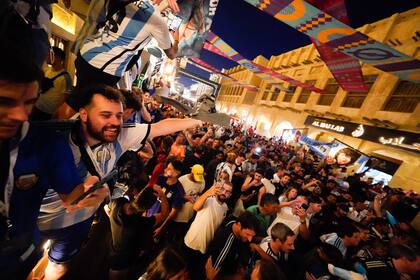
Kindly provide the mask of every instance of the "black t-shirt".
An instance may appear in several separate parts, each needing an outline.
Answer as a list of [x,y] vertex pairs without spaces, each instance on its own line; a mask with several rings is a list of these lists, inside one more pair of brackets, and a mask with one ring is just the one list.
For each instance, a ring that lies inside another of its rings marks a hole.
[[246,267],[250,258],[251,254],[248,244],[243,242],[237,238],[234,234],[232,230],[232,226],[236,221],[234,220],[229,222],[225,225],[220,226],[216,232],[214,237],[209,246],[208,251],[209,255],[212,257],[212,261],[213,265],[216,269],[220,267],[220,273],[227,275],[231,275],[237,272],[239,267],[238,266]]
[[144,217],[137,214],[131,215],[126,215],[123,211],[123,206],[129,202],[125,197],[121,197],[110,202],[109,206],[111,210],[110,220],[112,236],[112,242],[111,251],[115,254],[134,255],[140,250],[147,250],[152,241],[153,227],[155,223],[155,217]]
[[245,209],[253,205],[257,205],[258,203],[258,194],[261,187],[263,187],[263,184],[261,183],[258,185],[254,185],[245,191],[241,193],[246,196],[251,195],[249,199],[243,201],[243,204]]

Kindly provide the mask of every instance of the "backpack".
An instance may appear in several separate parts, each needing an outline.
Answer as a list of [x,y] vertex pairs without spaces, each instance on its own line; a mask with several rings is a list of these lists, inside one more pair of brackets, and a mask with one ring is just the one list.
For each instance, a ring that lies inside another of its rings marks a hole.
[[64,71],[51,78],[48,78],[44,76],[42,80],[41,87],[41,94],[45,93],[46,92],[51,89],[54,85],[54,80],[55,80],[61,76],[65,75],[69,75],[70,74],[66,71]]

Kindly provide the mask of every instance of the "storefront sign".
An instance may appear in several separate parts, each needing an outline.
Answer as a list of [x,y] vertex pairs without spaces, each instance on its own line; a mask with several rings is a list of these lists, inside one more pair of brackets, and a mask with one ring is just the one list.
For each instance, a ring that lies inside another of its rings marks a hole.
[[325,130],[353,137],[386,145],[400,148],[414,152],[420,153],[420,134],[411,132],[403,131],[371,126],[355,123],[318,117],[312,116],[308,116],[304,124]]

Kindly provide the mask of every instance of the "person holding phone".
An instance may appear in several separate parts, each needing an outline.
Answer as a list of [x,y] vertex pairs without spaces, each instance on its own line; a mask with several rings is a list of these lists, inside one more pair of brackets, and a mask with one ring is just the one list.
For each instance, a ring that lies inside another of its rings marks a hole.
[[[72,151],[74,159],[82,177],[96,174],[100,177],[106,176],[114,167],[116,162],[126,150],[139,150],[147,140],[159,136],[169,134],[202,124],[200,120],[184,119],[166,119],[154,124],[136,124],[131,127],[122,127],[123,121],[123,98],[120,91],[111,87],[100,85],[96,85],[85,89],[83,105],[79,112],[80,118],[68,135],[68,144]],[[47,192],[41,208],[41,214],[38,220],[39,227],[45,233],[44,237],[53,241],[49,252],[49,265],[47,266],[45,279],[58,279],[65,274],[69,263],[80,248],[82,243],[88,235],[97,207],[76,210],[69,214],[62,205],[58,193],[52,190]]]
[[67,212],[82,207],[96,207],[108,194],[108,189],[104,186],[79,202],[77,206],[68,207],[72,201],[98,181],[97,177],[89,176],[82,180],[75,165],[72,153],[66,140],[56,130],[29,124],[28,118],[38,97],[38,92],[42,75],[41,70],[29,59],[14,53],[11,46],[5,44],[0,47],[0,106],[0,235],[0,279],[25,279],[32,268],[42,255],[37,220],[42,199],[49,188],[53,187],[57,195],[57,203]]
[[193,210],[197,212],[197,213],[191,225],[184,238],[184,245],[189,265],[190,272],[193,279],[204,279],[204,270],[205,256],[209,243],[213,238],[216,231],[225,217],[228,210],[226,202],[230,197],[232,193],[232,186],[228,181],[222,184],[216,183],[199,197],[193,205]]

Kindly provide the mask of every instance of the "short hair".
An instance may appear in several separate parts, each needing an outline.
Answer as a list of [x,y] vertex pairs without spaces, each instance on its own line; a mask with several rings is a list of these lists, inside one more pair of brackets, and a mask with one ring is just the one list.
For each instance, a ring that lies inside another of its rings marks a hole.
[[262,174],[260,175],[264,176],[264,171],[261,169],[257,169],[256,168],[255,173]]
[[283,243],[284,242],[285,242],[288,236],[295,236],[295,233],[286,225],[282,223],[276,223],[271,229],[271,233],[270,231],[271,238],[273,241],[278,240]]
[[98,94],[102,96],[108,100],[113,102],[125,104],[125,101],[123,96],[119,90],[110,86],[104,85],[94,85],[94,86],[83,88],[81,93],[80,96],[80,107],[85,107],[91,104],[93,96],[96,94]]
[[311,195],[307,198],[308,202],[309,203],[313,203],[322,204],[322,201],[320,197],[319,196]]
[[179,172],[180,173],[182,173],[184,169],[184,164],[180,161],[178,160],[174,160],[170,162],[167,164],[171,163],[175,170]]
[[187,263],[184,257],[176,250],[170,246],[163,249],[153,262],[149,265],[146,271],[147,275],[147,279],[168,279],[176,275],[187,268]]
[[419,252],[417,250],[417,252],[411,248],[405,245],[396,245],[392,247],[391,246],[390,253],[389,251],[391,258],[396,259],[405,258],[411,262],[415,261],[419,256]]
[[265,193],[261,196],[260,205],[262,207],[266,205],[279,204],[279,200],[278,199],[274,194],[269,193]]
[[8,44],[4,42],[0,45],[0,81],[3,81],[11,83],[22,84],[36,82],[40,83],[43,77],[43,73],[41,69],[40,69],[29,55],[26,56],[14,51],[13,44]]
[[341,224],[337,231],[337,235],[341,238],[348,237],[352,237],[355,233],[359,232],[359,230],[356,226],[351,223],[345,223]]
[[227,155],[226,161],[230,163],[234,163],[237,156],[236,153],[232,152],[228,152]]
[[260,227],[260,223],[258,219],[257,219],[255,215],[248,211],[244,211],[238,218],[238,219],[235,221],[240,223],[242,229],[250,229],[255,231],[256,233]]
[[56,56],[62,60],[65,60],[65,52],[63,50],[56,46],[52,47],[53,52],[55,56]]
[[134,93],[133,91],[122,89],[120,89],[121,92],[124,97],[125,102],[125,108],[128,109],[132,109],[135,111],[140,111],[140,100],[139,96]]
[[263,259],[259,260],[258,259],[256,266],[258,265],[259,267],[259,279],[262,280],[274,280],[272,279],[280,280],[284,280],[288,279],[286,277],[280,268],[275,262]]
[[151,187],[145,187],[137,196],[131,205],[138,212],[144,212],[148,209],[152,207],[157,200],[157,197],[153,188]]

